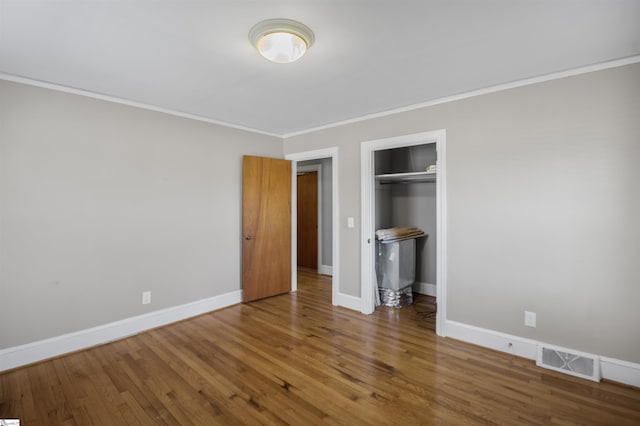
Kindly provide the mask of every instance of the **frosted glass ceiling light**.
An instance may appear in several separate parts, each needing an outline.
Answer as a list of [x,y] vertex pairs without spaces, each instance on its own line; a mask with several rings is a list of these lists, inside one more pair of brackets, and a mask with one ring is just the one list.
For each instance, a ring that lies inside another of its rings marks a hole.
[[289,63],[297,60],[304,55],[306,51],[314,42],[314,35],[310,28],[299,22],[287,19],[270,19],[261,22],[252,27],[249,33],[249,39],[263,57],[273,62],[280,63]]

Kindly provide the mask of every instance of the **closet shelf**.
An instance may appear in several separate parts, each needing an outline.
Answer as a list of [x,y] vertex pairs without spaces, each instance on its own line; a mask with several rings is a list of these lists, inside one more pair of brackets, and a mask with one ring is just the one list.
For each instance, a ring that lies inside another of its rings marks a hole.
[[431,182],[436,182],[436,173],[430,172],[410,172],[408,173],[400,173],[384,174],[376,175],[374,178],[382,184],[408,183]]

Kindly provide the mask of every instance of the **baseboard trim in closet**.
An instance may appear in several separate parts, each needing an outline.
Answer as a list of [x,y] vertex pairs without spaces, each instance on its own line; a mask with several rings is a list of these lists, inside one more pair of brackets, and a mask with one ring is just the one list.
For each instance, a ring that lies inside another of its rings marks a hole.
[[436,297],[437,293],[437,289],[436,284],[425,283],[419,282],[414,282],[413,287],[413,292],[434,297]]

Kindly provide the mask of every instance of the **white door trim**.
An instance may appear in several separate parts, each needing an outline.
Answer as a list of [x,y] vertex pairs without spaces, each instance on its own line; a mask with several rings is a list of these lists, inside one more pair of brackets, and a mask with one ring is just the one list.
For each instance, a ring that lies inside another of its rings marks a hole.
[[311,151],[295,153],[285,155],[285,159],[292,161],[292,251],[291,271],[292,277],[292,291],[297,291],[297,265],[296,258],[293,253],[297,253],[297,210],[296,206],[297,194],[297,181],[296,177],[297,169],[297,162],[302,161],[326,158],[331,158],[332,162],[332,269],[333,273],[332,280],[332,304],[337,306],[339,299],[340,282],[339,277],[340,272],[339,263],[339,209],[338,184],[339,180],[338,171],[338,147],[329,148]]
[[[313,164],[315,165],[298,166],[296,172],[317,172],[317,258],[318,272],[320,272],[322,261],[322,238],[323,234],[322,221],[322,164]],[[297,195],[297,188],[296,193]]]
[[361,244],[361,312],[368,315],[375,310],[375,296],[373,283],[375,279],[375,210],[374,159],[375,151],[394,148],[435,143],[437,152],[436,199],[437,221],[436,227],[437,233],[436,253],[437,258],[436,275],[437,310],[436,319],[436,334],[442,336],[446,336],[447,280],[447,261],[446,257],[447,229],[446,220],[447,216],[446,189],[446,130],[438,130],[376,140],[366,141],[361,143]]

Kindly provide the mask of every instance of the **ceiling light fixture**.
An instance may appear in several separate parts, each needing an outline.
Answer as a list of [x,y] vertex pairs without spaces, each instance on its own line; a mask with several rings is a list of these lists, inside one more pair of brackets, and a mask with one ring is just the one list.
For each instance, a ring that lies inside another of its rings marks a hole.
[[261,55],[270,61],[277,63],[290,63],[295,61],[304,55],[306,51],[313,43],[315,39],[314,35],[311,29],[302,23],[288,19],[270,19],[258,23],[252,27],[249,33],[249,41],[254,45]]

